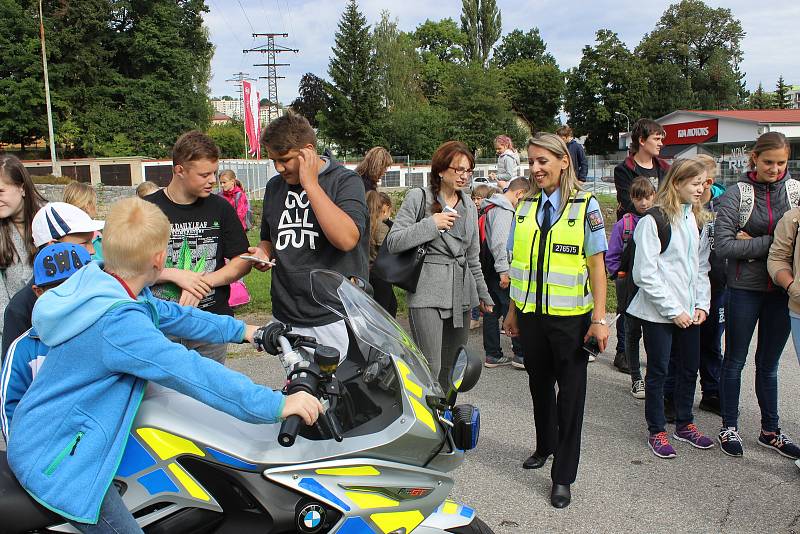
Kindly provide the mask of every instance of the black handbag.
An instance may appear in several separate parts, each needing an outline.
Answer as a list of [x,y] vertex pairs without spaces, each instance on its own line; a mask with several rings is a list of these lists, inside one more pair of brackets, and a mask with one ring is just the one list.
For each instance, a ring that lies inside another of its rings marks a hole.
[[[421,271],[427,251],[427,242],[395,255],[388,250],[386,238],[380,246],[371,272],[374,277],[411,292],[415,292]],[[427,200],[425,189],[420,187],[423,193],[423,199],[418,213],[416,222],[420,222],[424,217]]]

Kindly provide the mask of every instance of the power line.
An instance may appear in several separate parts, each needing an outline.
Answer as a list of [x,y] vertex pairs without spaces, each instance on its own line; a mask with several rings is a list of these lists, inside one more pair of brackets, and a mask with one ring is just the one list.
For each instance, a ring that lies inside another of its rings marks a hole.
[[250,49],[243,50],[244,53],[259,52],[257,53],[267,54],[267,63],[259,64],[254,64],[254,66],[262,66],[267,67],[267,76],[258,78],[267,80],[268,90],[268,118],[270,122],[275,117],[276,119],[279,114],[278,107],[279,103],[278,99],[277,80],[286,78],[282,76],[277,76],[277,67],[289,66],[289,63],[276,63],[276,54],[286,52],[292,52],[296,53],[300,51],[298,50],[275,44],[275,37],[283,38],[288,37],[288,33],[253,33],[253,38],[262,37],[267,37],[267,44]]
[[240,0],[236,0],[247,22],[250,27],[252,32],[255,33],[255,30],[243,6]]

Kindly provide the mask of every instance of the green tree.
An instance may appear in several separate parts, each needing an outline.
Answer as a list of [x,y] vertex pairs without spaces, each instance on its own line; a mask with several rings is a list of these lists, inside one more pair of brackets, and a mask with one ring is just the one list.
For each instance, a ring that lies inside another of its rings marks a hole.
[[372,51],[369,27],[355,0],[350,0],[340,20],[335,36],[335,43],[332,56],[329,61],[329,75],[332,81],[327,87],[330,105],[320,113],[320,127],[324,135],[337,143],[344,152],[364,152],[373,145],[375,125],[381,120],[380,95],[377,84],[375,61]]
[[397,20],[391,20],[389,11],[382,11],[380,20],[376,25],[373,31],[373,42],[377,75],[377,81],[383,106],[388,109],[402,108],[418,104],[422,98],[422,92],[420,86],[420,74],[421,66],[414,39],[410,34],[399,31]]
[[546,44],[540,35],[538,28],[533,28],[525,33],[518,29],[513,30],[512,32],[504,36],[500,44],[494,48],[493,59],[493,63],[500,68],[504,68],[518,61],[529,60],[540,65],[556,65],[556,59],[546,50]]
[[485,66],[487,63],[493,47],[501,35],[502,25],[501,15],[495,0],[462,0],[461,29],[467,38],[464,49],[465,59],[470,62],[477,62]]
[[47,131],[42,66],[38,33],[38,16],[32,2],[23,2],[12,0],[0,0],[0,12],[3,18],[0,26],[0,92],[3,96],[0,100],[0,143],[19,144],[24,148],[38,138],[45,137]]
[[412,159],[429,159],[437,147],[446,140],[450,122],[448,111],[439,106],[422,103],[413,108],[403,108],[390,111],[383,122],[381,130],[384,138],[385,145],[392,154],[407,155]]
[[620,124],[615,112],[624,113],[633,118],[641,116],[642,103],[647,97],[646,65],[627,49],[615,32],[601,28],[596,35],[596,45],[584,47],[580,64],[569,72],[566,87],[564,108],[570,116],[570,123],[578,137],[587,133],[586,150],[590,153],[604,154],[617,149]]
[[748,104],[751,109],[770,109],[775,107],[775,103],[772,94],[764,91],[762,83],[759,83],[757,88],[750,96]]
[[564,89],[564,75],[557,66],[549,63],[541,64],[531,60],[522,60],[512,63],[504,69],[503,75],[507,82],[507,92],[513,109],[516,114],[526,121],[532,131],[547,130],[553,130],[557,124],[557,116],[561,107],[562,96]]
[[679,109],[689,109],[693,107],[694,98],[690,80],[686,79],[678,66],[671,63],[648,63],[644,74],[647,78],[649,87],[647,97],[641,102],[642,106],[641,112],[642,116],[657,118]]
[[510,134],[518,140],[524,137],[511,110],[511,104],[504,91],[505,87],[499,70],[495,68],[484,69],[478,62],[467,65],[455,65],[448,72],[447,81],[440,99],[441,105],[447,110],[449,119],[448,132],[449,137],[463,141],[475,152],[482,148],[488,153],[493,153],[493,139],[500,134]]
[[301,78],[298,91],[299,95],[290,105],[293,110],[306,118],[313,127],[318,127],[317,114],[323,110],[327,104],[327,95],[324,80],[311,73],[306,73]]
[[791,101],[789,93],[788,95],[789,87],[785,83],[782,75],[780,75],[777,82],[776,86],[775,97],[775,103],[777,108],[784,109],[791,107]]
[[245,141],[244,126],[241,121],[231,121],[225,124],[215,125],[211,125],[206,133],[213,139],[220,149],[222,158],[243,158],[245,154]]
[[416,28],[414,35],[422,61],[421,70],[421,88],[425,97],[432,100],[440,95],[448,68],[452,65],[463,63],[464,59],[464,53],[463,48],[466,43],[466,37],[461,31],[454,20],[447,18],[437,22],[427,20]]
[[[701,0],[683,0],[679,3],[670,5],[661,17],[654,30],[645,35],[635,52],[649,63],[669,63],[677,66],[685,79],[690,83],[693,99],[678,107],[687,108],[715,109],[739,105],[741,72],[737,68],[742,59],[741,42],[745,34],[739,21],[734,18],[730,9],[709,7]],[[651,91],[672,92],[672,87],[657,80],[651,80]]]

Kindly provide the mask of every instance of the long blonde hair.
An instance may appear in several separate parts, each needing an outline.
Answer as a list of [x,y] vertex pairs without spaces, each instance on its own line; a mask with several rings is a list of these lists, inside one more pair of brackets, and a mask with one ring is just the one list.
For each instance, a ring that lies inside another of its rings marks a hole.
[[[582,190],[582,186],[576,175],[566,144],[562,138],[552,133],[540,132],[528,139],[527,147],[536,146],[544,149],[552,153],[559,159],[567,158],[568,167],[561,172],[559,188],[561,193],[560,204],[558,212],[561,213],[564,209],[573,191],[577,191]],[[526,198],[530,199],[536,196],[541,190],[531,176],[531,188]]]
[[[677,159],[670,168],[665,178],[660,185],[656,194],[654,205],[659,206],[665,213],[671,222],[675,222],[681,214],[681,207],[682,203],[677,192],[677,187],[687,181],[692,180],[706,172],[707,168],[703,161],[695,158]],[[702,224],[709,219],[709,215],[698,202],[692,205],[692,210],[698,224]]]
[[356,167],[355,172],[361,176],[367,178],[371,181],[376,184],[393,162],[392,158],[387,149],[377,146],[370,149],[366,154],[363,160]]
[[369,213],[370,225],[370,243],[375,243],[379,225],[384,222],[382,216],[384,206],[388,206],[391,210],[392,206],[392,201],[387,193],[375,191],[369,191],[366,195],[366,201]]

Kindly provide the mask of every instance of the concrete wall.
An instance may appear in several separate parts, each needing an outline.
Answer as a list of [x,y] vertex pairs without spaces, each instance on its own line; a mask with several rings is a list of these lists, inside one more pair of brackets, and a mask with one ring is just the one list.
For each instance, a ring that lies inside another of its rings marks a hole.
[[[98,218],[103,218],[107,212],[110,205],[118,200],[135,195],[135,188],[122,186],[105,186],[101,185],[95,187],[98,199]],[[64,185],[57,185],[37,184],[36,186],[40,193],[49,201],[54,202],[63,200]]]

